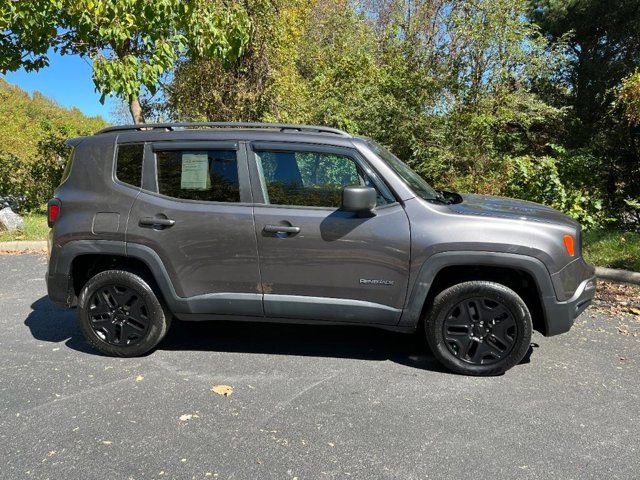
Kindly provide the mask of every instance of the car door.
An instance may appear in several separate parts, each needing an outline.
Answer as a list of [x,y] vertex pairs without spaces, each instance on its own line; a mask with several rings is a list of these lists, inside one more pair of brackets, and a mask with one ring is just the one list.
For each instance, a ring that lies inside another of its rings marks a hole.
[[240,150],[237,142],[192,142],[160,142],[147,144],[145,148],[143,175],[143,187],[130,212],[127,231],[127,251],[131,256],[138,250],[152,250],[170,282],[178,312],[208,314],[237,314],[255,316],[263,316],[256,238],[253,224],[252,203],[245,149]]
[[[410,235],[408,219],[404,210],[384,184],[354,149],[317,145],[267,142],[249,144],[248,151],[251,178],[256,202],[254,209],[255,226],[259,253],[265,315],[271,317],[394,325],[398,322],[406,294],[410,255]],[[364,216],[340,210],[342,187],[353,184],[372,186],[378,191],[378,204],[374,216]]]

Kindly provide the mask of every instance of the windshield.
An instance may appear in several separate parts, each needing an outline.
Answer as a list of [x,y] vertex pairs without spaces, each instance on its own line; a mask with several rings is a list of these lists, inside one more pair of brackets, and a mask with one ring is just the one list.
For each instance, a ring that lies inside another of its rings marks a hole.
[[400,176],[417,195],[425,200],[440,200],[441,195],[423,179],[407,165],[386,149],[372,141],[369,141],[370,148],[393,169],[396,174]]

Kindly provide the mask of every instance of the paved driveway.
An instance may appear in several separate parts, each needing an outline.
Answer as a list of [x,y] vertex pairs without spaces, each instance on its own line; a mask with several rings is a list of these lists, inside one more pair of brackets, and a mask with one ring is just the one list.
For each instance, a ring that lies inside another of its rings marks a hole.
[[[638,478],[640,474],[640,368],[640,322],[626,318],[628,336],[618,332],[619,318],[588,311],[569,334],[553,338],[536,335],[530,357],[503,376],[494,378],[463,377],[444,372],[415,337],[361,328],[309,327],[263,324],[175,323],[159,350],[138,360],[102,357],[86,345],[75,322],[75,312],[57,309],[47,300],[43,278],[47,262],[42,255],[0,256],[0,478],[104,479],[157,478],[283,479],[564,478]],[[234,392],[227,398],[210,391],[217,384],[232,385]]]

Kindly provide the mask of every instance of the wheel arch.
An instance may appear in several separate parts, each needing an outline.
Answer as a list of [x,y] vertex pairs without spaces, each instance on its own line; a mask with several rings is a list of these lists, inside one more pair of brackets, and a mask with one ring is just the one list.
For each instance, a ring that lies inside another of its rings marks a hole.
[[[64,277],[71,282],[70,288],[74,288],[74,282],[71,278],[73,271],[72,267],[75,259],[85,257],[81,262],[99,261],[100,265],[111,262],[130,268],[138,267],[154,284],[169,310],[174,314],[201,314],[242,315],[254,316],[258,307],[262,309],[262,295],[257,293],[210,293],[189,297],[181,297],[177,294],[170,277],[161,259],[155,251],[149,247],[144,245],[108,240],[78,240],[69,242],[62,247],[54,265],[50,263],[50,269],[54,271],[53,277]],[[52,279],[52,271],[48,276]]]
[[126,247],[125,242],[102,240],[80,240],[69,242],[62,247],[56,266],[56,273],[68,275],[71,291],[77,298],[82,288],[90,278],[96,274],[109,269],[117,269],[129,271],[139,275],[150,284],[156,294],[171,308],[177,296],[167,273],[156,254],[148,248],[141,250],[147,254],[139,255],[140,249],[134,249],[133,255]]
[[435,254],[424,262],[414,281],[406,302],[399,326],[417,328],[426,309],[437,293],[454,284],[472,280],[487,280],[502,284],[512,289],[521,296],[529,308],[534,319],[534,327],[545,335],[548,328],[548,319],[545,307],[546,299],[556,298],[549,272],[542,262],[536,258],[523,255],[496,252],[454,251]]

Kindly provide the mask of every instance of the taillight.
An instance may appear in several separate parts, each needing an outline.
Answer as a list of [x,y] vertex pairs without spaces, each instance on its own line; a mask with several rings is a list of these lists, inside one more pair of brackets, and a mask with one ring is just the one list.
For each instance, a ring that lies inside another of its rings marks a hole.
[[49,200],[47,204],[48,215],[47,217],[48,225],[51,229],[59,216],[61,212],[61,203],[59,199],[55,198]]
[[571,235],[564,235],[563,239],[565,248],[567,252],[570,256],[574,256],[575,254],[574,239]]

